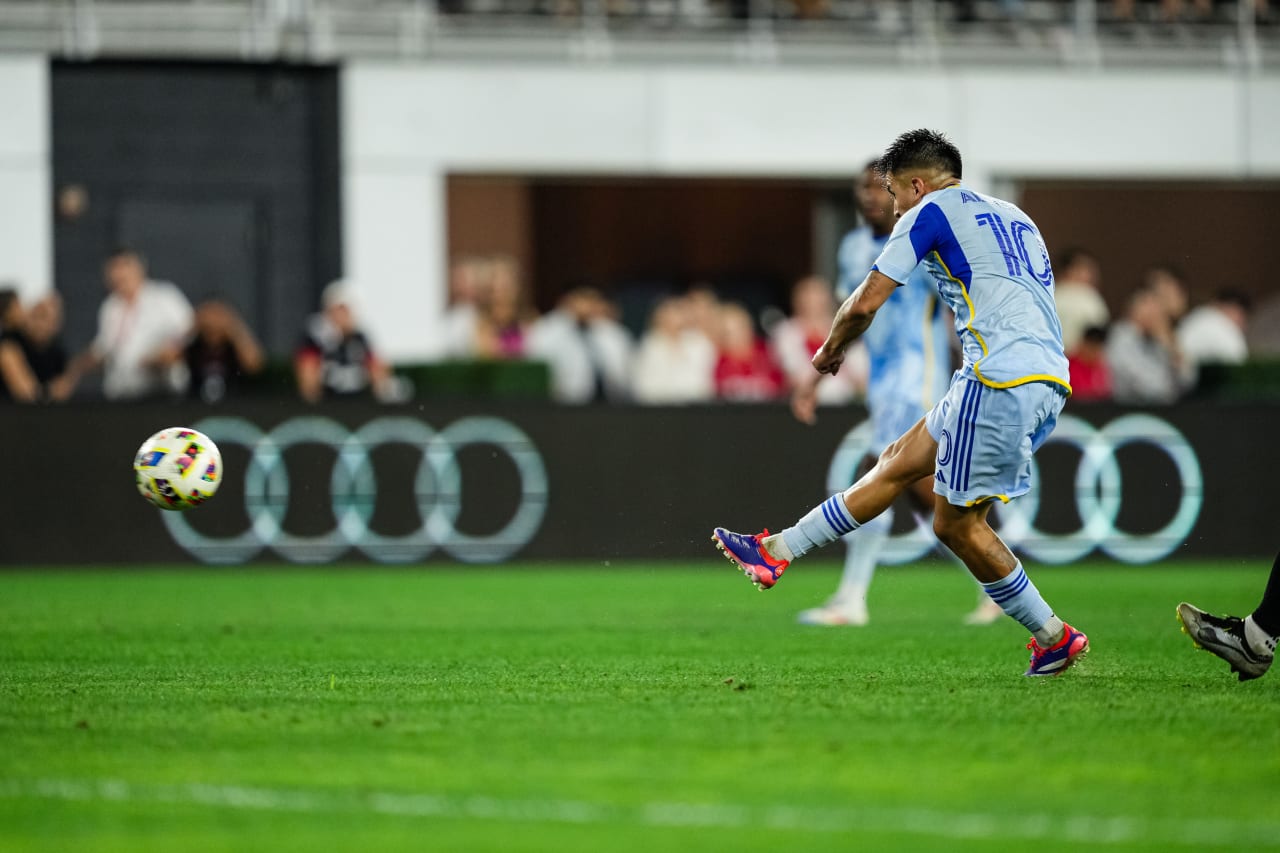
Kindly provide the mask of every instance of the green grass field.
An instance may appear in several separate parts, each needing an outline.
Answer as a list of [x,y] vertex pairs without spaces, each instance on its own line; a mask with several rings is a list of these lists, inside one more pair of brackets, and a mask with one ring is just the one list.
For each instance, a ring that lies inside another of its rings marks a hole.
[[835,585],[834,565],[806,562],[769,593],[759,594],[714,553],[698,565],[514,566],[504,568],[155,570],[0,574],[0,843],[3,850],[440,850],[444,851],[887,850],[1167,849],[1280,847],[1280,672],[1243,685],[1178,631],[1173,607],[1184,598],[1215,610],[1249,611],[1261,593],[1268,566],[1261,562],[1132,568],[1101,563],[1059,568],[1029,567],[1047,599],[1091,637],[1092,654],[1060,679],[1024,679],[1026,632],[1011,621],[988,628],[965,628],[958,618],[973,605],[972,589],[956,570],[938,565],[884,569],[873,590],[871,626],[861,629],[804,628],[793,623],[794,612],[819,600]]

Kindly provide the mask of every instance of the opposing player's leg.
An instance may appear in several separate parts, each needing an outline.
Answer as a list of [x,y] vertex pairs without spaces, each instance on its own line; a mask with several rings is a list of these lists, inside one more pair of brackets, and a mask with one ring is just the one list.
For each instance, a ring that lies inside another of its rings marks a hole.
[[1228,663],[1241,681],[1251,680],[1265,674],[1273,662],[1280,633],[1280,555],[1276,556],[1262,600],[1254,612],[1244,619],[1232,616],[1218,617],[1184,602],[1177,607],[1177,615],[1184,632],[1190,636],[1197,647],[1209,651]]
[[771,588],[793,560],[859,529],[864,523],[884,513],[899,495],[915,481],[932,474],[937,446],[922,420],[883,451],[874,466],[845,492],[833,495],[814,508],[795,524],[778,534],[738,534],[723,528],[715,528],[712,537],[721,551],[732,561],[761,589]]
[[1261,602],[1246,621],[1251,621],[1268,640],[1270,649],[1274,653],[1277,644],[1276,639],[1280,634],[1280,554],[1278,554],[1274,562]]

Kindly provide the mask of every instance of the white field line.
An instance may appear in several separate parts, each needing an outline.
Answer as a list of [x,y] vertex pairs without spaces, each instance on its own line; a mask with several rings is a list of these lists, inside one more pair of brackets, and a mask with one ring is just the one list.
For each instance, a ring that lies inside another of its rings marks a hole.
[[388,792],[318,791],[207,784],[145,785],[118,780],[0,779],[0,798],[189,805],[238,810],[292,813],[341,813],[504,822],[689,827],[730,830],[756,828],[819,833],[896,833],[949,839],[1047,841],[1101,844],[1137,843],[1192,847],[1203,846],[1280,847],[1280,822],[1053,814],[1048,813],[1017,815],[914,809],[832,808],[776,805],[753,807],[739,805],[654,802],[630,806],[567,800],[533,800]]

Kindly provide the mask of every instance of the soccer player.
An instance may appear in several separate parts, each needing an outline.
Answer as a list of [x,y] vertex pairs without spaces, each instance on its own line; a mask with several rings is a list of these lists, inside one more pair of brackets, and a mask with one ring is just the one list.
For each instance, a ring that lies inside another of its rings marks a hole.
[[1261,602],[1251,614],[1243,619],[1233,616],[1217,617],[1184,602],[1178,605],[1177,613],[1183,631],[1189,635],[1197,647],[1210,652],[1228,663],[1241,682],[1257,678],[1266,673],[1273,661],[1280,636],[1280,553],[1274,562]]
[[963,186],[961,153],[942,133],[921,129],[900,134],[876,164],[893,198],[898,222],[870,273],[839,309],[828,337],[811,362],[820,374],[839,370],[846,347],[868,329],[880,308],[922,261],[954,315],[964,359],[944,398],[882,453],[874,467],[844,492],[832,496],[781,533],[746,535],[715,527],[712,539],[760,589],[771,588],[793,560],[850,532],[884,512],[901,493],[922,477],[934,476],[934,529],[940,540],[958,556],[1002,610],[1032,632],[1028,676],[1059,675],[1088,650],[1088,638],[1057,616],[986,519],[994,500],[1008,501],[1029,491],[1031,456],[1049,436],[1070,392],[1047,250],[1036,226],[1017,206]]
[[[894,290],[877,314],[877,321],[862,337],[870,358],[867,404],[873,426],[872,446],[877,454],[912,426],[945,394],[951,375],[951,353],[948,345],[949,319],[938,297],[938,290],[922,265],[915,269],[903,286]],[[891,532],[894,513],[892,506],[845,538],[847,550],[841,581],[835,594],[823,605],[803,610],[797,617],[802,624],[826,626],[860,626],[868,623],[866,596],[880,556]],[[874,160],[863,169],[854,187],[855,200],[865,224],[849,232],[839,244],[837,294],[843,302],[862,281],[885,246],[895,222],[893,201],[876,172]],[[811,381],[799,384],[792,394],[792,410],[803,423],[816,421],[817,385],[823,374],[813,372]],[[927,514],[933,510],[933,477],[928,475],[907,488],[911,503]],[[990,624],[1003,613],[983,592],[978,608],[965,618],[969,624]]]

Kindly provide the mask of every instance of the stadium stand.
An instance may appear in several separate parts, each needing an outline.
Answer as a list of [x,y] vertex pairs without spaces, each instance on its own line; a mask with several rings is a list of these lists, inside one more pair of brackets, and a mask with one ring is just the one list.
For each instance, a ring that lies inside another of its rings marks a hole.
[[1280,30],[1266,0],[1208,3],[1059,0],[193,0],[85,0],[73,4],[20,0],[0,0],[0,51],[40,51],[77,58],[125,56],[326,61],[343,57],[397,57],[539,59],[597,62],[610,60],[869,63],[890,61],[963,64],[978,62],[1086,65],[1258,66],[1280,51]]

